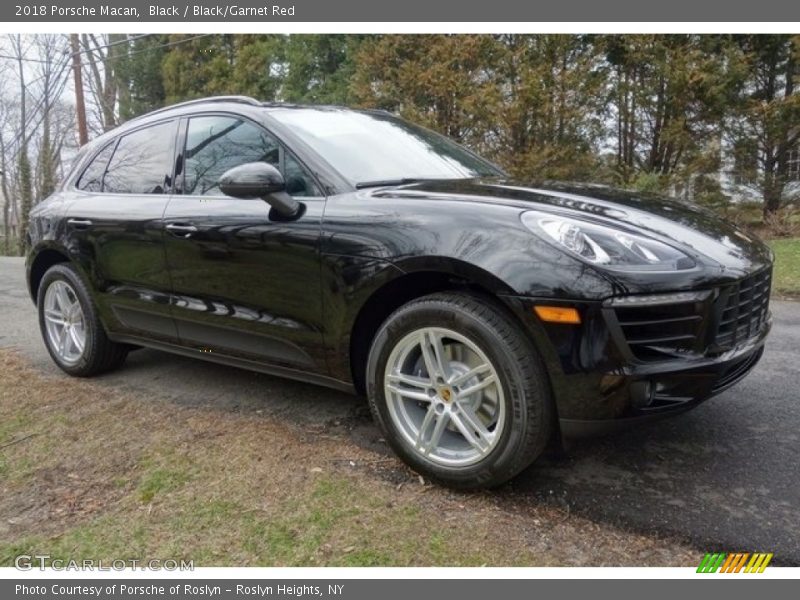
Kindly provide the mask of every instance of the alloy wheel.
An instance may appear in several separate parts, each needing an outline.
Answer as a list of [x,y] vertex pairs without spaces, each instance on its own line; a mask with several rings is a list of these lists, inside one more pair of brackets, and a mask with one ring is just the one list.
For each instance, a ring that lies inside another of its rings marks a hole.
[[67,365],[74,365],[81,359],[86,345],[86,322],[83,310],[74,288],[64,280],[54,280],[47,289],[44,298],[43,315],[49,346],[62,362]]
[[405,441],[416,453],[437,464],[453,467],[469,466],[483,460],[497,446],[506,418],[506,412],[502,386],[495,367],[477,344],[457,332],[445,328],[427,327],[409,333],[396,344],[387,361],[384,376],[384,388],[390,414],[395,426]]

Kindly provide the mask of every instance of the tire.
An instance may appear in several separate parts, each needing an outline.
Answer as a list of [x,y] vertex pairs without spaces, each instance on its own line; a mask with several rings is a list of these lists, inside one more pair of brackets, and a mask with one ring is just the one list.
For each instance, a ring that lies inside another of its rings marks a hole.
[[391,447],[414,470],[434,481],[458,489],[490,488],[503,484],[531,464],[543,451],[551,436],[555,414],[549,384],[542,361],[532,342],[506,312],[492,300],[470,294],[438,293],[414,300],[394,312],[380,327],[371,346],[367,366],[367,392],[371,411]]
[[[40,283],[37,296],[37,305],[40,329],[48,352],[57,366],[70,375],[78,377],[89,377],[113,370],[123,364],[129,350],[128,345],[118,344],[108,338],[86,284],[76,269],[68,263],[62,263],[53,266],[45,273]],[[67,334],[65,325],[58,325],[68,321],[74,334]],[[62,304],[72,307],[66,317]],[[59,341],[66,341],[62,347]],[[58,298],[67,298],[60,302]],[[83,344],[77,343],[82,338]]]

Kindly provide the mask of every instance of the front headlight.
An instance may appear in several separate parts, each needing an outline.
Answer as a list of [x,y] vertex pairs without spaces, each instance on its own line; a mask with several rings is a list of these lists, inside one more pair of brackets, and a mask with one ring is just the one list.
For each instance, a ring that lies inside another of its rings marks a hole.
[[695,261],[690,257],[676,248],[653,239],[606,225],[557,215],[530,211],[522,214],[522,222],[527,228],[589,263],[611,269],[631,271],[673,271],[689,269],[695,267]]

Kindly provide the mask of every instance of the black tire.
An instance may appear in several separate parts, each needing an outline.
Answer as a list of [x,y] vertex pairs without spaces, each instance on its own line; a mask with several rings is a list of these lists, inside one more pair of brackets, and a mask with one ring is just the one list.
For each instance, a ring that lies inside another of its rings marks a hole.
[[[381,326],[374,339],[368,359],[366,378],[370,410],[391,447],[413,469],[434,481],[458,489],[492,488],[505,483],[531,464],[544,451],[553,431],[554,411],[548,379],[540,356],[530,339],[524,335],[509,314],[492,300],[475,295],[456,293],[438,293],[414,300],[394,312]],[[421,455],[401,435],[390,414],[384,388],[384,373],[391,353],[396,344],[411,332],[427,327],[443,327],[458,333],[475,343],[490,360],[498,375],[508,415],[496,446],[476,464],[465,466],[442,466]]]
[[[64,372],[77,377],[89,377],[110,371],[119,367],[124,363],[129,349],[128,345],[115,343],[109,339],[99,318],[97,309],[91,297],[86,284],[76,269],[70,263],[61,263],[53,266],[45,273],[40,283],[37,296],[37,305],[40,328],[45,345],[52,359]],[[84,349],[77,364],[66,364],[51,345],[45,326],[44,301],[48,287],[58,280],[62,280],[68,283],[74,291],[84,315],[85,339]]]

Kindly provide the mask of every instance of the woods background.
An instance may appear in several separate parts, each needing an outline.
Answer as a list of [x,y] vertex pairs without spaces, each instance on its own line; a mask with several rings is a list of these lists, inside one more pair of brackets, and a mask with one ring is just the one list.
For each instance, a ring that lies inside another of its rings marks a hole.
[[226,35],[97,34],[79,36],[77,53],[72,51],[68,34],[7,36],[0,41],[0,178],[3,207],[2,251],[7,254],[22,252],[29,209],[51,193],[77,150],[73,56],[77,56],[87,102],[89,139],[135,116],[171,103],[209,95],[242,94],[268,100],[383,108],[440,131],[500,164],[515,176],[527,180],[557,179],[600,182],[651,192],[667,193],[710,206],[776,236],[797,234],[800,225],[795,205],[800,195],[800,36],[780,35]]

